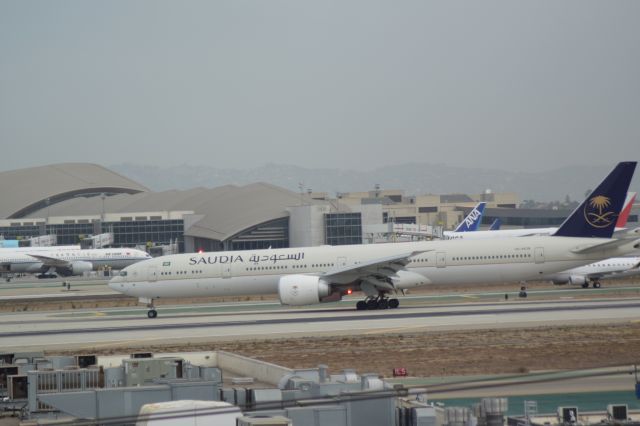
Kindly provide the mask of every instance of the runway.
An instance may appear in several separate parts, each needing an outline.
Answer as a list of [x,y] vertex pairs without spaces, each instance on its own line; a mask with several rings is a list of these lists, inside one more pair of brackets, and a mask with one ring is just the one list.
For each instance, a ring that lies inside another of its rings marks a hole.
[[332,335],[368,335],[435,330],[460,330],[511,327],[529,327],[549,325],[590,324],[632,321],[640,321],[640,298],[628,298],[623,300],[613,299],[534,301],[518,301],[439,304],[415,303],[395,310],[375,311],[360,311],[336,305],[325,308],[321,307],[287,309],[271,303],[213,304],[183,307],[161,307],[157,319],[146,319],[146,309],[110,309],[98,310],[12,313],[0,314],[0,347],[5,351],[87,347],[105,347],[113,345],[132,344],[190,343],[221,340],[264,339]]

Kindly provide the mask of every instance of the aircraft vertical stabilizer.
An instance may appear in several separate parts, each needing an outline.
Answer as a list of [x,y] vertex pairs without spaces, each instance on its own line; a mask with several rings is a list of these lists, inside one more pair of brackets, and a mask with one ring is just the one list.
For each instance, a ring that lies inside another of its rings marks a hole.
[[627,221],[637,194],[634,192],[628,192],[626,198],[624,207],[619,216],[616,224],[616,228],[622,228],[626,227]]
[[501,222],[500,218],[496,218],[492,223],[489,228],[490,231],[499,230],[501,226]]
[[578,206],[553,235],[557,236],[578,237],[611,238],[615,228],[617,220],[623,208],[626,196],[637,162],[620,162],[614,169],[586,199]]
[[478,203],[457,227],[454,232],[464,232],[477,231],[480,225],[486,204],[485,202]]

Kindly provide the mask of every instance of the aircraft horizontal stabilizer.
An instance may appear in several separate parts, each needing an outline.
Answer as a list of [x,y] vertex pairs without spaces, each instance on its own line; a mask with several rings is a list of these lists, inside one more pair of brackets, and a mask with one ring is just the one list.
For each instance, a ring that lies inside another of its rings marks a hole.
[[622,246],[627,245],[636,241],[637,245],[633,248],[640,248],[640,240],[635,237],[633,238],[626,238],[614,239],[598,244],[578,247],[570,251],[577,254],[586,254],[601,251],[607,249],[611,249]]

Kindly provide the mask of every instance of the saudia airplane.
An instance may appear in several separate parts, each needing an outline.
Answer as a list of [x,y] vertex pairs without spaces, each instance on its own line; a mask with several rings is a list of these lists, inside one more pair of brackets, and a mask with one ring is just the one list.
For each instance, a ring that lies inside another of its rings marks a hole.
[[307,305],[335,301],[356,290],[364,292],[365,298],[357,302],[357,309],[376,309],[397,308],[400,302],[393,295],[406,289],[432,284],[517,281],[533,279],[628,253],[640,247],[638,238],[611,239],[617,218],[622,206],[637,162],[621,162],[611,172],[584,202],[572,213],[552,236],[538,236],[484,240],[433,241],[341,246],[329,246],[169,255],[140,262],[126,268],[108,284],[111,288],[127,295],[134,296],[149,307],[148,318],[154,318],[158,315],[153,305],[154,299],[165,298],[277,294],[283,305]]

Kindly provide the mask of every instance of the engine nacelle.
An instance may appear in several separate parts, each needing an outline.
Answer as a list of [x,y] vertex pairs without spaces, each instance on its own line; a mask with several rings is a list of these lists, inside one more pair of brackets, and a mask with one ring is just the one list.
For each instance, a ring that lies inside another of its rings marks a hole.
[[551,280],[554,285],[565,285],[569,283],[570,281],[570,277],[567,275],[555,275],[557,276],[553,276],[552,280]]
[[569,282],[574,285],[583,285],[588,282],[587,281],[586,277],[581,275],[571,275],[569,278]]
[[428,284],[431,282],[424,276],[418,273],[410,271],[401,270],[396,273],[396,278],[393,279],[396,288],[401,289],[407,289]]
[[81,275],[85,272],[91,271],[93,268],[92,262],[82,261],[73,261],[69,267],[63,268],[58,268],[57,271],[60,274],[64,276],[76,276]]
[[330,292],[330,286],[324,281],[317,276],[301,275],[290,275],[280,278],[278,286],[278,294],[281,303],[285,305],[307,305],[320,303],[322,298],[329,296]]

